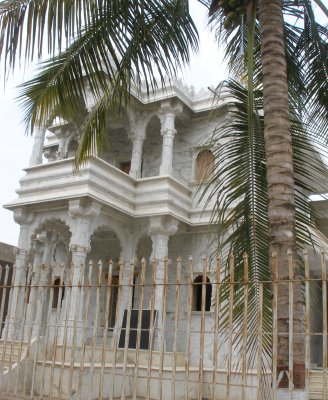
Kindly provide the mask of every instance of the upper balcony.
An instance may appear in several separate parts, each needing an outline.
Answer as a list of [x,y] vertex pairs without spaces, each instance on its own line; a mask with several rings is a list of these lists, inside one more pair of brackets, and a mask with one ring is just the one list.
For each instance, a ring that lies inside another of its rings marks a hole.
[[4,207],[11,209],[28,205],[33,206],[47,203],[51,203],[84,197],[88,197],[96,200],[106,207],[113,208],[126,215],[136,218],[148,217],[155,215],[170,215],[189,225],[201,225],[209,222],[212,208],[209,204],[205,210],[203,204],[198,204],[193,190],[170,176],[159,176],[135,179],[114,166],[97,157],[91,157],[85,165],[78,171],[74,170],[73,158],[66,159],[26,168],[26,174],[20,181],[20,187],[17,191],[19,197]]
[[[40,203],[48,204],[56,202],[55,208],[64,201],[73,198],[89,197],[130,217],[139,218],[155,215],[170,215],[189,225],[207,225],[210,221],[214,202],[205,205],[206,201],[200,202],[197,190],[199,183],[209,178],[199,171],[205,169],[214,170],[215,163],[204,143],[205,139],[226,117],[224,106],[216,115],[215,120],[209,118],[209,95],[200,100],[194,99],[188,101],[177,88],[170,92],[160,93],[153,98],[134,99],[126,110],[119,115],[109,117],[108,131],[104,133],[106,145],[100,154],[91,158],[79,171],[74,171],[73,160],[81,138],[81,132],[76,124],[56,117],[49,128],[36,127],[34,134],[34,143],[29,167],[25,169],[26,175],[20,180],[20,187],[17,191],[18,199],[5,206],[10,209],[24,205],[30,205],[36,208]],[[222,105],[227,101],[223,98]]]

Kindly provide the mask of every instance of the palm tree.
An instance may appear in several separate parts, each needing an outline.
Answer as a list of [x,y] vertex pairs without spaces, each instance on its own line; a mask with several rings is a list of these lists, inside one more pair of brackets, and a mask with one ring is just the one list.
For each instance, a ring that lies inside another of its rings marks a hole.
[[[227,187],[224,188],[225,198],[219,204],[216,216],[228,226],[242,220],[242,224],[224,242],[232,245],[249,249],[253,267],[258,279],[268,279],[268,254],[277,253],[279,261],[279,276],[282,281],[288,279],[288,265],[287,250],[292,250],[294,265],[294,277],[298,276],[297,259],[297,232],[296,221],[305,221],[295,217],[296,207],[306,213],[307,205],[302,201],[300,188],[305,189],[304,176],[298,177],[296,188],[294,166],[299,175],[300,167],[293,153],[300,144],[298,140],[300,119],[295,127],[295,111],[307,118],[307,125],[315,119],[321,129],[327,127],[327,99],[319,85],[323,85],[327,88],[326,78],[321,79],[317,74],[321,72],[327,77],[327,29],[316,24],[310,2],[293,2],[274,0],[248,1],[247,8],[243,9],[240,2],[212,1],[210,5],[210,14],[219,34],[227,44],[227,52],[234,70],[238,73],[246,69],[248,74],[248,97],[232,81],[227,84],[235,98],[239,100],[234,107],[240,111],[235,115],[234,134],[229,126],[223,134],[236,138],[236,132],[241,130],[240,120],[241,116],[240,104],[247,104],[247,124],[244,120],[243,130],[248,130],[248,168],[236,166],[231,172],[218,170],[218,174],[225,174],[225,182],[229,184],[230,192],[227,197]],[[302,287],[296,287],[296,295],[294,299],[294,376],[293,382],[296,387],[304,387],[304,339],[301,334],[303,327]],[[288,285],[279,284],[278,331],[288,333]],[[288,337],[281,334],[279,338],[278,371],[288,371]],[[254,87],[261,90],[263,98],[264,125],[262,134],[258,113],[258,104],[254,105]],[[283,20],[283,12],[304,20],[304,27],[292,26]],[[238,179],[245,171],[249,172],[249,184],[246,191]],[[227,208],[237,197],[246,200],[233,207],[229,217],[223,214]],[[247,37],[246,43],[247,49],[246,56],[241,61],[239,44],[243,42],[243,37]],[[298,135],[294,135],[294,144],[291,133],[291,116],[290,111],[294,104],[293,130],[298,129]],[[311,167],[326,176],[324,169],[314,159]],[[306,77],[306,73],[313,72],[314,57],[318,68],[314,78]],[[219,183],[212,194],[219,197],[223,188]],[[229,152],[236,155],[236,140],[231,142]],[[312,51],[308,51],[305,38],[310,38]],[[224,27],[229,29],[231,26],[236,29],[224,33]],[[238,7],[246,22],[241,22]],[[314,55],[312,47],[322,50]],[[247,236],[241,235],[243,228],[247,230]],[[261,246],[265,242],[269,243],[269,248]],[[252,237],[251,244],[247,243],[247,237]],[[310,96],[305,92],[308,86]],[[311,193],[311,188],[307,187],[307,192]],[[323,59],[318,60],[320,52]],[[327,12],[321,2],[322,9]],[[324,32],[325,37],[320,36]]]
[[[295,188],[293,164],[293,153],[290,127],[289,104],[289,93],[287,79],[287,69],[285,51],[284,29],[281,0],[259,0],[259,17],[261,49],[263,96],[264,122],[264,136],[266,159],[269,249],[270,253],[276,252],[279,259],[279,277],[283,280],[289,279],[287,251],[291,250],[295,261],[294,270],[296,275],[296,261],[297,257],[295,217]],[[293,380],[296,388],[304,387],[304,337],[295,335],[295,351],[293,371],[294,375]],[[288,291],[288,284],[279,286],[279,305],[278,332],[288,332],[287,315],[282,307],[288,305],[289,296]],[[289,346],[288,339],[284,336],[279,336],[278,370],[288,371]],[[294,332],[298,332],[303,325],[302,298],[302,293],[299,289],[294,299]],[[303,369],[302,374],[299,373],[298,369]]]
[[[233,70],[239,74],[247,69],[248,83],[246,92],[231,81],[230,86],[237,100],[235,122],[223,132],[235,138],[239,128],[248,133],[237,142],[244,144],[249,156],[245,158],[251,178],[247,189],[239,180],[232,180],[230,175],[238,170],[237,166],[243,164],[232,139],[229,158],[235,157],[236,169],[220,171],[231,191],[220,197],[220,180],[216,180],[216,190],[211,194],[218,196],[220,208],[217,215],[227,226],[234,225],[234,235],[230,238],[236,249],[249,248],[255,277],[268,277],[269,254],[275,251],[281,261],[279,271],[280,278],[287,277],[286,256],[287,249],[292,249],[296,261],[296,231],[300,232],[295,223],[295,201],[303,212],[307,206],[302,196],[306,187],[303,175],[295,189],[295,170],[301,178],[300,155],[292,149],[291,125],[295,130],[294,141],[303,150],[310,141],[298,139],[305,129],[297,115],[301,115],[310,127],[314,123],[322,129],[327,127],[327,95],[328,91],[327,68],[327,29],[316,23],[310,1],[252,0],[244,2],[239,11],[243,18],[235,14],[226,23],[227,1],[200,1],[210,8],[212,22],[216,24],[221,37],[227,44],[227,53]],[[197,32],[189,14],[186,0],[131,1],[127,0],[104,1],[50,0],[9,0],[0,2],[0,53],[10,68],[14,68],[17,58],[25,57],[29,60],[48,52],[52,55],[51,60],[41,63],[39,75],[23,85],[21,97],[27,125],[32,130],[34,125],[46,123],[56,112],[71,121],[84,103],[86,84],[96,100],[81,124],[82,137],[77,156],[81,161],[89,155],[94,145],[101,147],[102,139],[107,124],[106,115],[129,101],[129,90],[132,83],[138,86],[141,78],[145,80],[149,91],[157,86],[157,74],[163,83],[166,75],[172,78],[180,66],[189,60],[189,47],[197,49]],[[300,291],[295,303],[295,330],[302,318],[302,299]],[[243,207],[239,204],[231,211],[228,220],[224,214],[233,198],[244,198]],[[283,13],[304,21],[304,27],[283,21]],[[279,367],[284,371],[288,363],[285,350],[279,355]],[[282,325],[279,331],[284,332],[288,323],[288,316],[279,315]],[[300,344],[295,359],[295,364],[304,364]],[[280,297],[283,306],[289,302],[286,291],[282,287]],[[301,211],[298,216],[304,231],[304,217]],[[294,383],[301,387],[304,381],[295,379]],[[316,0],[322,9],[327,12],[322,2]],[[256,312],[256,293],[254,293],[254,309]],[[260,117],[263,104],[264,118]],[[291,124],[290,109],[294,116]],[[249,233],[245,235],[245,222]],[[246,42],[247,51],[241,48]],[[263,139],[257,134],[263,132]]]

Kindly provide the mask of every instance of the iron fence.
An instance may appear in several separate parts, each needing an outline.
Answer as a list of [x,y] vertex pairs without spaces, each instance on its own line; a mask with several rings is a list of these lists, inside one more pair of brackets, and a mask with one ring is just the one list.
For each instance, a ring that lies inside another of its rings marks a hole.
[[[203,258],[200,262],[178,258],[175,262],[168,260],[132,261],[129,268],[121,261],[89,262],[84,265],[30,265],[23,269],[1,267],[0,308],[1,334],[0,399],[139,399],[222,399],[245,400],[281,398],[281,393],[290,400],[296,393],[295,368],[299,381],[304,383],[305,399],[327,399],[327,287],[326,260],[323,252],[311,267],[308,254],[304,253],[304,274],[295,276],[292,255],[288,255],[289,273],[287,278],[278,277],[278,258],[273,256],[272,278],[265,280],[253,279],[246,254],[237,276],[233,255],[226,261]],[[300,290],[302,294],[302,322],[295,331],[295,302]],[[288,363],[283,370],[279,364],[281,356],[280,338],[287,340]],[[281,285],[287,285],[288,298],[285,303],[279,298]],[[282,313],[287,315],[286,331],[278,331]],[[301,355],[303,362],[295,361]]]

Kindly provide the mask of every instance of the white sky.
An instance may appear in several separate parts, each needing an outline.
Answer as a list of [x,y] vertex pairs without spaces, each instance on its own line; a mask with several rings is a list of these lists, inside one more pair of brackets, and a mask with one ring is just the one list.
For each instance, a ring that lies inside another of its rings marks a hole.
[[[15,101],[17,94],[15,87],[27,77],[21,72],[16,72],[14,77],[7,81],[5,91],[3,85],[3,71],[0,71],[0,179],[0,242],[8,243],[13,245],[17,245],[19,230],[19,226],[14,222],[11,211],[6,210],[2,206],[17,197],[15,191],[19,186],[19,179],[24,176],[23,168],[28,166],[33,140],[32,138],[25,135],[25,130],[24,126],[21,122],[23,118],[23,113]],[[196,89],[213,85],[217,85],[220,81],[226,77],[226,72],[225,67],[222,62],[222,58],[214,41],[214,36],[206,27],[206,9],[195,0],[190,1],[191,12],[198,27],[200,35],[200,52],[192,58],[190,69],[184,72],[181,79],[189,85],[193,85]]]

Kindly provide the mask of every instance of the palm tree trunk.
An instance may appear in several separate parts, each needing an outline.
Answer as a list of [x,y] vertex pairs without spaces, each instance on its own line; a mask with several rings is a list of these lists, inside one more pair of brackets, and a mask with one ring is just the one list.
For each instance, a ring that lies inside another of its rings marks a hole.
[[[269,238],[270,253],[276,252],[279,260],[279,266],[278,271],[280,280],[288,279],[288,267],[287,250],[291,249],[294,262],[294,275],[297,276],[296,265],[295,208],[293,162],[289,112],[287,74],[285,51],[282,8],[281,0],[259,0],[259,12],[263,82],[264,110],[264,131],[267,166]],[[294,355],[293,366],[294,374],[293,379],[295,388],[304,388],[304,336],[296,333],[302,331],[303,325],[302,293],[301,287],[295,288],[294,299]],[[289,324],[288,305],[288,284],[280,284],[278,302],[278,332],[283,333],[278,336],[278,372],[288,371],[288,328]],[[287,373],[280,383],[280,388],[288,385]]]

